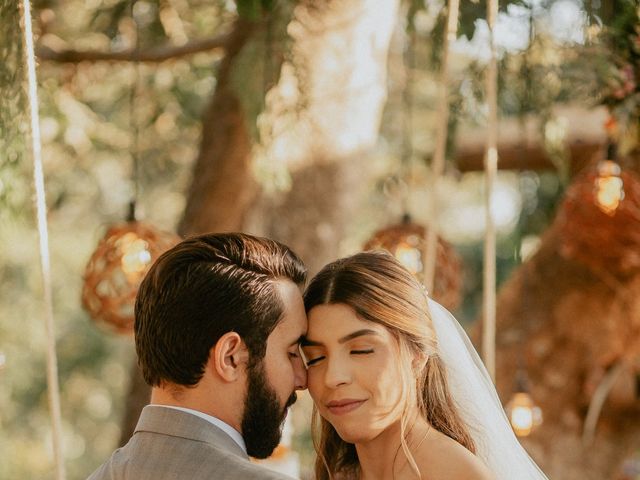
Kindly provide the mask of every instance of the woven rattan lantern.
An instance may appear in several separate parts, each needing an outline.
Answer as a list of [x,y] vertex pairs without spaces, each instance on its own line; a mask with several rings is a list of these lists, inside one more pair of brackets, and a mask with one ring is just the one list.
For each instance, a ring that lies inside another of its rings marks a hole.
[[128,334],[132,332],[133,328],[135,298],[142,279],[156,258],[180,240],[176,235],[163,232],[143,222],[131,221],[110,227],[92,255],[85,269],[82,297],[82,305],[97,323],[106,325],[118,333]]
[[[424,226],[411,222],[410,218],[406,217],[401,223],[378,230],[364,246],[364,250],[370,250],[383,249],[388,251],[392,254],[413,274],[421,281],[423,272],[422,253],[425,247],[427,230]],[[436,271],[434,286],[433,298],[450,310],[455,310],[460,304],[462,296],[462,261],[451,245],[439,237],[437,244]]]
[[640,272],[640,177],[632,171],[623,168],[617,163],[611,160],[605,160],[593,165],[580,175],[569,188],[564,200],[559,209],[558,220],[561,236],[561,245],[560,252],[565,258],[577,261],[597,272],[620,279],[627,278]]

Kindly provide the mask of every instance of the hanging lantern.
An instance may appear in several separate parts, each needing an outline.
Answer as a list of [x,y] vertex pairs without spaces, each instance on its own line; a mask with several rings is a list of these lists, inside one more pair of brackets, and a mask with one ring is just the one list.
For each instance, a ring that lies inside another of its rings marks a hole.
[[591,166],[585,172],[578,176],[568,190],[559,210],[556,222],[560,233],[560,252],[563,257],[579,262],[598,272],[604,272],[617,278],[624,279],[640,272],[640,182],[640,177],[611,159],[612,155],[608,159]]
[[524,391],[520,391],[515,393],[511,400],[507,404],[505,408],[508,418],[516,435],[520,437],[524,437],[530,435],[532,431],[542,423],[542,410],[534,402],[530,394]]
[[[85,269],[82,297],[82,304],[94,321],[107,326],[118,333],[129,334],[133,332],[135,298],[142,280],[154,261],[163,253],[181,240],[178,236],[161,231],[148,224],[136,220],[136,205],[139,189],[138,181],[139,169],[138,165],[140,155],[138,138],[139,130],[136,120],[135,99],[139,89],[140,71],[136,60],[134,80],[129,99],[129,117],[132,135],[131,156],[132,163],[131,168],[133,193],[127,222],[110,227],[92,255]],[[139,47],[138,20],[134,14],[135,0],[130,3],[131,18],[135,26],[135,50]]]
[[[412,222],[406,216],[401,223],[378,230],[364,246],[364,250],[384,249],[392,254],[415,276],[422,281],[423,264],[422,255],[426,241],[426,230],[424,226]],[[460,305],[462,297],[462,262],[452,246],[442,239],[438,237],[436,264],[436,276],[434,286],[433,298],[450,310],[454,310]]]
[[82,302],[83,306],[96,322],[107,325],[119,333],[132,333],[133,327],[135,298],[141,281],[155,259],[180,240],[176,235],[162,232],[147,224],[135,221],[128,222],[110,227],[91,257],[85,269]]
[[[515,393],[505,407],[506,414],[514,431],[518,437],[524,437],[530,435],[536,428],[542,424],[543,417],[541,408],[535,404],[528,387],[529,381],[524,367],[520,366],[516,373],[516,378]],[[523,359],[520,359],[520,365]]]
[[621,176],[621,169],[618,164],[610,160],[606,160],[599,163],[597,167],[598,175],[595,180],[594,193],[596,206],[603,212],[608,215],[613,216],[624,198],[624,185]]

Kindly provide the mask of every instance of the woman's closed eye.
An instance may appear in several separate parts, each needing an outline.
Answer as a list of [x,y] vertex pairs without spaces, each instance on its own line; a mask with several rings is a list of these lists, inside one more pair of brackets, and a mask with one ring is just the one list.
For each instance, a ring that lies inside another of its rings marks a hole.
[[321,356],[310,359],[307,359],[306,364],[306,366],[307,368],[316,364],[325,358],[324,356]]
[[[365,355],[374,353],[374,348],[364,348],[362,349],[353,349],[348,352],[352,355]],[[316,364],[325,359],[325,356],[319,356],[312,358],[308,358],[308,356],[305,356],[306,360],[305,364],[307,368],[312,366]]]
[[351,354],[358,355],[362,355],[374,353],[374,350],[371,348],[367,349],[355,349],[350,351]]

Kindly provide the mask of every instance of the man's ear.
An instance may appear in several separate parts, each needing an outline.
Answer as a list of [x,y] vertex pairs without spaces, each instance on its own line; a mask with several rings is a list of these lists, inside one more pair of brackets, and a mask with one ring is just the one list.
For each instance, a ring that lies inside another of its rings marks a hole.
[[210,367],[224,380],[228,382],[234,382],[241,376],[245,369],[249,357],[249,353],[245,344],[239,334],[235,332],[228,332],[221,337],[211,349],[208,362]]

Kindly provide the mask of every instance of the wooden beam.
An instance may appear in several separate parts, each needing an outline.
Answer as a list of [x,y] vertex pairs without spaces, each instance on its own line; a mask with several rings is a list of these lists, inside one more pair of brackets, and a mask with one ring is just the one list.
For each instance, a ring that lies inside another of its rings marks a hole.
[[[499,164],[499,170],[531,170],[536,171],[557,170],[558,166],[553,163],[541,145],[498,145]],[[570,162],[569,171],[572,176],[579,171],[593,159],[604,147],[602,141],[578,141],[568,145],[567,156]],[[484,171],[484,149],[468,149],[458,150],[454,158],[457,169],[462,172]]]

